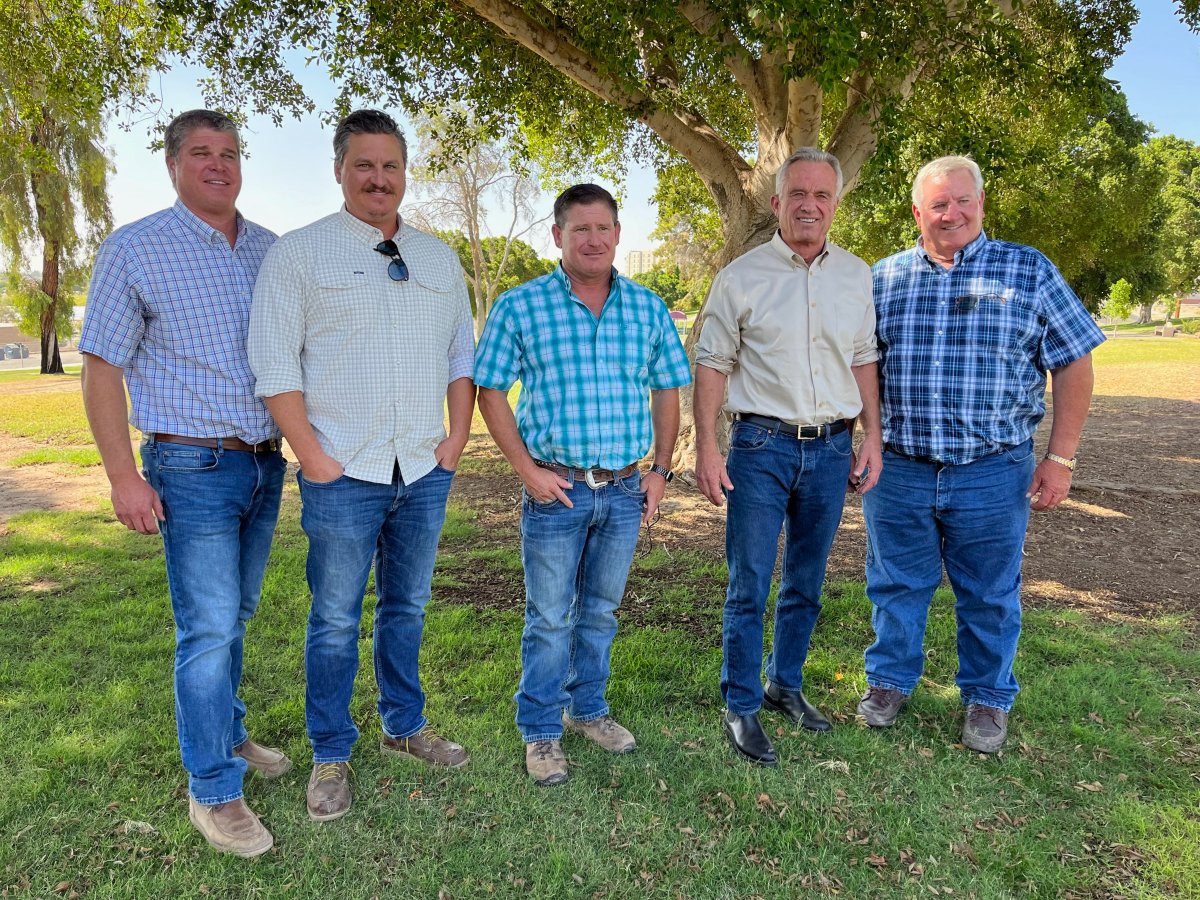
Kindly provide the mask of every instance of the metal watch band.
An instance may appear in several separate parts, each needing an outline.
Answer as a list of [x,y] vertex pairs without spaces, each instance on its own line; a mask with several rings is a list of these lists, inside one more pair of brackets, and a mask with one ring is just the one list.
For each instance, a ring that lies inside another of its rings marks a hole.
[[1074,472],[1077,465],[1077,458],[1073,457],[1069,459],[1047,451],[1044,458],[1064,466]]
[[664,466],[657,464],[653,464],[648,471],[660,475],[668,483],[672,481],[674,477],[674,474],[672,470]]

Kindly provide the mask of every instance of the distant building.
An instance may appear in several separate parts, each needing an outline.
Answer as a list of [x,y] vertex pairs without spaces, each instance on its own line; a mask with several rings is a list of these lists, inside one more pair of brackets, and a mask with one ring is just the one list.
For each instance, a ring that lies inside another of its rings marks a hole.
[[654,267],[654,252],[647,250],[636,250],[627,252],[624,270],[624,274],[629,277],[649,271]]

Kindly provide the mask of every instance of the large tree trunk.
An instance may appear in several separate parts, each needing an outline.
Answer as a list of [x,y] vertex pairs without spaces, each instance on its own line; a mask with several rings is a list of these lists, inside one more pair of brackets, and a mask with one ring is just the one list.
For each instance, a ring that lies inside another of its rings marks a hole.
[[[726,204],[726,208],[719,209],[724,227],[725,245],[713,261],[712,269],[714,273],[743,254],[771,239],[777,227],[777,222],[770,208],[768,196],[765,206],[757,206],[743,195]],[[692,384],[680,389],[680,427],[672,467],[686,483],[694,484],[695,452],[695,433]],[[694,370],[696,345],[701,332],[708,300],[706,296],[684,344]],[[718,442],[722,452],[726,451],[728,423],[723,419],[718,422]]]
[[45,240],[43,246],[42,276],[40,285],[41,289],[51,300],[41,314],[41,361],[40,374],[65,374],[60,354],[55,324],[59,300],[58,296],[60,275],[60,246],[58,241]]
[[1135,324],[1147,324],[1152,321],[1152,313],[1153,301],[1141,304],[1138,309],[1138,317]]

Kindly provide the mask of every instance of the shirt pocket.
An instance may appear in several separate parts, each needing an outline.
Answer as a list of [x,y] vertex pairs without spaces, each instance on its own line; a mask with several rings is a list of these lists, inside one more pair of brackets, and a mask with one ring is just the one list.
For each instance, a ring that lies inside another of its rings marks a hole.
[[363,279],[348,275],[326,273],[315,277],[311,295],[311,303],[306,312],[310,337],[318,339],[330,335],[343,338],[350,335],[369,332],[373,326],[377,309],[370,290]]

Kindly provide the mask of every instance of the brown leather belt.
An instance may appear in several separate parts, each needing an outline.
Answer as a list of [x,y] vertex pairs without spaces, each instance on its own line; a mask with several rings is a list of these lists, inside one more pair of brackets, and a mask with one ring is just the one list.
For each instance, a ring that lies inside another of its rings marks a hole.
[[235,437],[209,438],[185,436],[160,433],[152,433],[148,436],[152,441],[171,443],[215,449],[220,449],[256,453],[278,452],[281,448],[283,442],[279,439],[271,439],[254,444],[250,444]]
[[570,481],[584,481],[590,488],[595,489],[630,475],[637,470],[637,463],[635,462],[618,471],[607,469],[584,469],[568,467],[558,464],[535,459],[536,465],[553,472],[561,477]]

